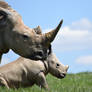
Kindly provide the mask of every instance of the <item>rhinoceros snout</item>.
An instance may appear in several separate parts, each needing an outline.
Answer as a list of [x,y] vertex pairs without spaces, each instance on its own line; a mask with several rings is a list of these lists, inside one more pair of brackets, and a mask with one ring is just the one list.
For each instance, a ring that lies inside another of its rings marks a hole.
[[62,78],[64,78],[66,75],[69,68],[68,64],[67,66],[66,64],[64,72],[60,73],[59,77]]
[[60,75],[63,79],[66,75],[66,73],[61,73]]
[[40,51],[36,51],[38,52],[35,52],[31,55],[30,55],[26,57],[34,60],[46,60],[46,59],[48,55],[46,53],[46,55],[42,52]]

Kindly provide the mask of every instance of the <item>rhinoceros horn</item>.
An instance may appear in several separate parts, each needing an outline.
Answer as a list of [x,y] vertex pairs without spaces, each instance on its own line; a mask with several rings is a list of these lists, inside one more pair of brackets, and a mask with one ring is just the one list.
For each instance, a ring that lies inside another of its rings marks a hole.
[[47,33],[45,33],[45,40],[51,42],[52,42],[56,36],[63,22],[63,20],[61,20],[57,27],[51,31]]

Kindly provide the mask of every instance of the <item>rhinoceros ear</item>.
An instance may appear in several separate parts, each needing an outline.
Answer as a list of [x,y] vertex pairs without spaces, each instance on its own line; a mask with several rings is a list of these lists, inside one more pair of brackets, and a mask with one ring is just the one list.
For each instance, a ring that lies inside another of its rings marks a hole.
[[40,26],[36,26],[38,27],[34,28],[35,32],[38,34],[42,34],[42,30]]
[[63,20],[61,20],[57,27],[53,30],[47,33],[45,33],[45,34],[44,37],[45,35],[45,40],[51,42],[53,41],[57,34],[63,22]]

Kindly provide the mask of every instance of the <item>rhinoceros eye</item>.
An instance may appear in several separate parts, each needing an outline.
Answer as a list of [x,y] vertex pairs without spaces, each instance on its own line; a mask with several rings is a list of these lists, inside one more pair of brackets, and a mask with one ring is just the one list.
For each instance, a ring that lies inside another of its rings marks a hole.
[[61,65],[57,63],[56,65],[56,69],[57,68]]
[[26,36],[24,33],[23,37],[25,41],[26,40],[29,38],[27,34]]

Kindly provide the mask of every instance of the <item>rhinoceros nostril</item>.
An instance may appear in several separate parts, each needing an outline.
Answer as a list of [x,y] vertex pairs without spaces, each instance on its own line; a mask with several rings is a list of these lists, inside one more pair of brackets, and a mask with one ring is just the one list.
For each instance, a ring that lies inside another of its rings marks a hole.
[[40,56],[43,56],[43,54],[44,53],[40,52],[35,53]]
[[63,73],[64,76],[66,76],[66,73]]

